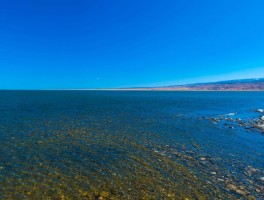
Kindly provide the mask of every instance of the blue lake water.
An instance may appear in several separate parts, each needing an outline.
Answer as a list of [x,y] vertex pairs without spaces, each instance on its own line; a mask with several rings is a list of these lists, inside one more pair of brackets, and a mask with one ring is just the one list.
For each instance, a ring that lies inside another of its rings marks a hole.
[[185,92],[123,91],[0,91],[0,198],[7,199],[186,199],[264,199],[264,186],[261,177],[264,177],[264,134],[257,130],[236,126],[229,128],[213,122],[206,118],[213,117],[230,113],[236,113],[235,117],[245,119],[259,118],[260,114],[253,111],[258,108],[264,108],[264,92]]

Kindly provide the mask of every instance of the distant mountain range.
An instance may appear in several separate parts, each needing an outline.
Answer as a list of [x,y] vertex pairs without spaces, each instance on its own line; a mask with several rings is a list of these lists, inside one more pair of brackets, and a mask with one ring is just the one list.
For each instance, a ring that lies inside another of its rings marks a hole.
[[167,86],[157,87],[134,88],[130,88],[130,89],[135,90],[154,90],[183,91],[264,91],[264,78],[256,78],[254,79],[248,79],[232,80],[215,82],[201,83],[192,84],[180,85]]

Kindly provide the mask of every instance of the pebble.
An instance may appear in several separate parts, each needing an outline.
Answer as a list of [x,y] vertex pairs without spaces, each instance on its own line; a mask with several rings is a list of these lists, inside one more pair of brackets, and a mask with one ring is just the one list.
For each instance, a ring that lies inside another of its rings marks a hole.
[[238,189],[236,190],[235,191],[235,192],[241,195],[245,196],[247,193],[245,191]]
[[252,176],[252,173],[250,171],[247,171],[243,173],[248,176]]
[[258,170],[250,166],[248,166],[249,170],[248,171],[252,173],[254,173],[258,171]]
[[264,181],[264,177],[260,177],[259,179],[260,181]]
[[210,174],[214,175],[218,174],[215,172],[210,172]]
[[109,192],[103,191],[102,192],[101,191],[99,195],[101,196],[99,197],[108,198],[109,196]]
[[236,192],[236,193],[244,196],[247,195],[247,192],[240,189],[236,186],[232,184],[228,184],[227,187],[228,190],[231,190]]
[[235,185],[231,184],[228,184],[227,187],[229,190],[233,190],[234,191],[238,189]]
[[200,159],[201,161],[205,161],[207,159],[205,157],[201,157]]
[[181,157],[181,154],[177,152],[173,152],[173,154],[179,157]]

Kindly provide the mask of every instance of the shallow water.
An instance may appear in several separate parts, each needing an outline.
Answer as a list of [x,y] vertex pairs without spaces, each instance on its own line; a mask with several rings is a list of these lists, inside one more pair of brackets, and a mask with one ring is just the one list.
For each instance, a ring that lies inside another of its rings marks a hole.
[[264,108],[264,92],[148,92],[88,91],[0,91],[0,198],[7,199],[97,199],[101,197],[105,199],[237,199],[262,199],[264,187],[260,178],[264,176],[264,135],[256,130],[248,130],[238,126],[233,129],[223,127],[201,117],[212,117],[234,112],[241,118],[250,118],[259,117],[259,113],[252,112],[257,108]]

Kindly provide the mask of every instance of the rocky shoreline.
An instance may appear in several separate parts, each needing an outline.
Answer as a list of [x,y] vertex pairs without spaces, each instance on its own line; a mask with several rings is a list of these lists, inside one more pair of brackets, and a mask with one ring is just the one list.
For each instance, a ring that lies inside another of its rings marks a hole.
[[[219,168],[219,162],[225,162],[223,158],[217,157],[213,157],[204,154],[200,154],[199,149],[193,150],[189,150],[184,147],[177,147],[177,148],[166,145],[165,147],[157,149],[153,149],[154,152],[162,157],[167,157],[180,163],[189,168],[191,174],[194,174],[195,177],[206,181],[207,184],[212,185],[217,185],[223,191],[229,195],[228,199],[242,199],[259,200],[264,197],[264,185],[263,187],[264,178],[262,170],[255,167],[249,165],[245,166],[241,165],[241,163],[231,163],[234,169],[230,170],[224,170]],[[240,179],[235,178],[241,171]]]
[[215,117],[209,117],[203,116],[202,119],[207,119],[211,121],[212,123],[217,124],[221,124],[226,128],[234,129],[236,126],[242,127],[248,130],[257,131],[262,133],[263,135],[264,133],[264,109],[253,109],[252,112],[254,112],[258,114],[258,116],[250,119],[242,119],[238,117],[236,117],[238,113],[237,112],[225,114],[223,115],[219,115]]

